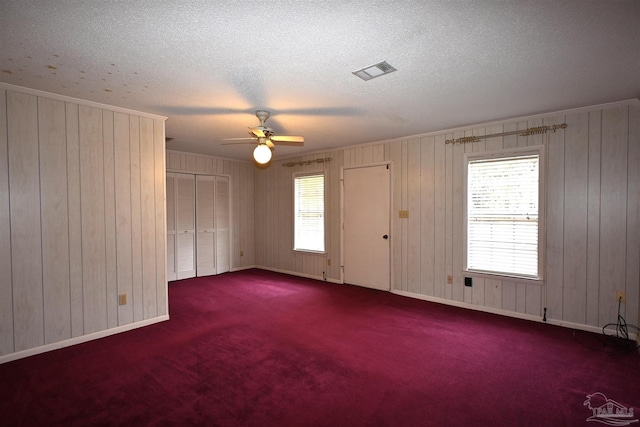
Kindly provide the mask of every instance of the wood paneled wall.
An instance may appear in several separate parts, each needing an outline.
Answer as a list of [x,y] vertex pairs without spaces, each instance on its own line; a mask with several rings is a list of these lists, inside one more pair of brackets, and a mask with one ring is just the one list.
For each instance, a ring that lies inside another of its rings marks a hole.
[[[621,312],[631,324],[639,318],[640,272],[640,104],[636,101],[620,103],[489,124],[472,128],[392,140],[286,160],[301,161],[324,157],[333,158],[325,166],[314,164],[289,168],[276,159],[268,169],[255,171],[256,266],[319,278],[340,282],[340,167],[388,161],[392,161],[392,288],[397,293],[521,317],[541,319],[546,306],[549,322],[595,330],[610,322],[615,322],[617,313],[616,290],[626,291],[627,301]],[[474,277],[472,287],[464,287],[463,256],[463,183],[464,153],[542,144],[546,145],[546,212],[545,279],[543,284]],[[327,172],[327,255],[295,253],[292,249],[292,173],[302,169],[315,170],[325,167]],[[544,135],[495,137],[464,145],[445,144],[445,140],[464,136],[492,134],[564,122],[569,125],[566,129]],[[398,210],[409,210],[409,219],[399,219]],[[453,276],[453,284],[447,284],[447,276]]]
[[[59,347],[117,331],[168,319],[166,274],[164,118],[127,111],[15,87],[0,85],[0,272],[0,361]],[[119,294],[127,294],[127,304],[118,305]]]
[[[339,226],[341,213],[340,200],[340,167],[342,163],[342,151],[338,151],[286,160],[310,162],[292,167],[282,167],[283,161],[275,161],[266,169],[257,170],[255,182],[256,190],[256,264],[261,267],[277,271],[293,273],[302,276],[336,281],[340,279],[340,230]],[[293,175],[298,172],[320,172],[325,171],[326,204],[325,209],[326,213],[325,224],[327,254],[322,254],[293,251]],[[330,162],[320,163],[314,162],[320,158],[331,158]]]
[[177,172],[208,175],[222,175],[229,176],[230,180],[231,212],[231,271],[255,266],[254,213],[254,173],[255,167],[253,163],[236,161],[196,154],[167,150],[167,172]]

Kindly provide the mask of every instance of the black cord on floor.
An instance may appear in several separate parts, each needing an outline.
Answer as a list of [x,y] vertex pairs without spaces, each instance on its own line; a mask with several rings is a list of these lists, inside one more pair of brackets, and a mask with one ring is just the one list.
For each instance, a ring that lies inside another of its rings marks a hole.
[[627,324],[624,318],[620,313],[621,309],[622,298],[620,297],[618,303],[618,314],[616,323],[609,323],[602,328],[602,335],[598,343],[587,343],[585,338],[587,334],[582,334],[583,336],[579,337],[579,331],[574,331],[573,336],[576,341],[582,345],[592,350],[599,351],[609,354],[619,354],[640,349],[640,345],[629,339],[629,330],[635,330],[636,337],[640,330],[637,326]]

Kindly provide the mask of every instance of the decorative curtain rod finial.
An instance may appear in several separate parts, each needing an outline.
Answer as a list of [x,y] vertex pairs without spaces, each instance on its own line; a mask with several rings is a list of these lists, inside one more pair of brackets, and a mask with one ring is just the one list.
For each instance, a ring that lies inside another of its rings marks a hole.
[[463,144],[477,142],[482,139],[512,135],[527,136],[546,133],[548,131],[552,131],[554,132],[559,129],[563,129],[567,128],[566,122],[561,124],[556,124],[549,126],[542,126],[530,128],[523,130],[519,130],[487,135],[473,136],[463,137],[456,139],[450,139],[445,141],[445,144],[452,144],[461,143]]

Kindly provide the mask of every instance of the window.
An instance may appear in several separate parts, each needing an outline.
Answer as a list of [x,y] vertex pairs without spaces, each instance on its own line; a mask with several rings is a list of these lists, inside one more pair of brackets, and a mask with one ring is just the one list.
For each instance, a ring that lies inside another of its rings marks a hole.
[[325,238],[324,234],[325,216],[324,208],[325,204],[324,187],[324,173],[314,173],[316,174],[294,175],[294,250],[320,252],[324,252],[325,248]]
[[481,156],[467,155],[466,240],[466,270],[472,271],[535,279],[541,278],[541,247],[540,237],[542,189],[541,172],[542,146],[508,153]]

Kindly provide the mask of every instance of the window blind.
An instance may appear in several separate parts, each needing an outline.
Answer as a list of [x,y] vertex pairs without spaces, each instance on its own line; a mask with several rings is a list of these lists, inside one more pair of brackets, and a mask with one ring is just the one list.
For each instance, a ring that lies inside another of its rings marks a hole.
[[294,250],[302,250],[323,252],[325,243],[324,234],[325,211],[324,204],[324,174],[296,176],[294,180],[294,230]]
[[495,159],[470,160],[468,164],[467,225],[467,269],[528,277],[538,277],[539,183],[539,154],[526,155]]

